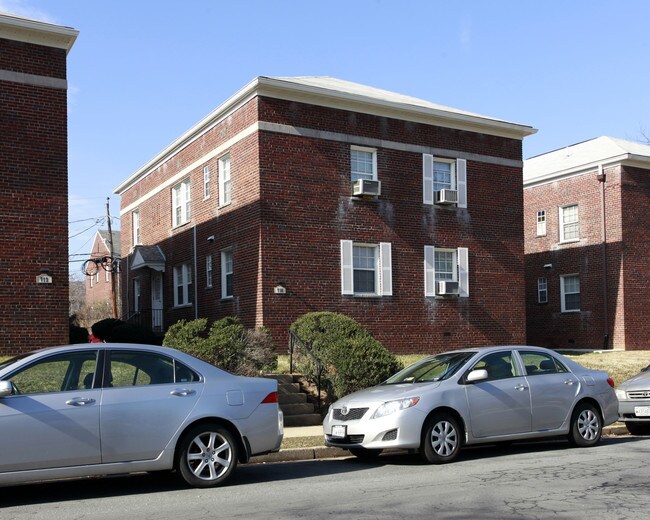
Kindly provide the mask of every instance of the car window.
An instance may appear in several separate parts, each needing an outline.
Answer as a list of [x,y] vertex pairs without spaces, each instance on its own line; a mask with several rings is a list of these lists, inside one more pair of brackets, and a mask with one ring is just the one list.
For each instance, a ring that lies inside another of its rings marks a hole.
[[34,362],[7,377],[14,384],[16,393],[25,394],[43,393],[78,390],[86,387],[85,383],[90,375],[91,384],[95,372],[97,356],[97,350],[88,349],[81,351],[70,352],[49,356]]
[[477,362],[472,368],[472,370],[485,369],[488,374],[488,380],[495,380],[513,377],[517,374],[513,364],[512,353],[509,351],[504,351],[502,352],[497,352],[486,355]]
[[437,381],[448,379],[450,377],[474,355],[474,352],[459,352],[457,353],[447,353],[423,359],[409,366],[392,376],[382,384],[392,384],[413,383]]
[[165,355],[149,352],[116,350],[110,353],[110,366],[107,372],[108,386],[117,387],[163,384],[198,381],[199,377],[195,372]]
[[520,351],[520,355],[525,366],[527,375],[537,375],[553,373],[565,373],[569,371],[561,362],[552,356],[546,353],[534,351]]

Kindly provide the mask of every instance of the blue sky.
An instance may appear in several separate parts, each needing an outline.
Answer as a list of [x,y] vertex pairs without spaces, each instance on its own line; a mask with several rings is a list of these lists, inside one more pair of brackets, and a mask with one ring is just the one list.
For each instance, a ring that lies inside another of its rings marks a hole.
[[[114,0],[110,3],[90,0],[0,0],[0,11],[76,28],[81,32],[68,57],[69,107],[70,254],[88,254],[97,226],[105,227],[105,201],[109,196],[112,216],[119,217],[119,199],[112,190],[164,147],[256,76],[327,75],[417,97],[436,103],[532,126],[540,131],[524,141],[524,158],[602,135],[637,140],[650,133],[650,31],[650,2],[643,0],[550,0],[533,2],[522,0],[182,0]],[[78,273],[80,264],[71,262],[71,272]]]

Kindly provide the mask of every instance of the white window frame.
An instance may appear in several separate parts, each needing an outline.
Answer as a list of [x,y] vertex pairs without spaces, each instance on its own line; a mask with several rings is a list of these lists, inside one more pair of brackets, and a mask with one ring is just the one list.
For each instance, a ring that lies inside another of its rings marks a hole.
[[[192,305],[193,295],[192,268],[190,261],[174,266],[173,271],[174,293],[174,307],[184,307]],[[179,288],[181,292],[180,299],[179,296]]]
[[141,245],[140,226],[140,213],[138,208],[132,212],[132,246]]
[[110,271],[106,270],[104,270],[105,276],[105,283],[111,282],[110,281]]
[[206,200],[210,198],[210,170],[209,165],[205,165],[203,169],[203,186],[204,200]]
[[[560,243],[565,243],[578,242],[580,238],[579,205],[576,203],[574,204],[570,204],[559,207],[559,223]],[[567,209],[576,207],[576,217],[575,221],[565,222],[565,212]],[[566,227],[575,225],[577,228],[577,232],[578,236],[575,238],[566,238]]]
[[231,170],[231,161],[230,154],[226,154],[219,159],[219,206],[222,207],[228,205],[232,202],[232,193]]
[[[392,248],[391,243],[383,242],[377,244],[356,242],[349,240],[341,240],[340,244],[341,248],[341,293],[344,295],[351,295],[359,297],[363,297],[392,296]],[[361,292],[355,291],[354,282],[354,247],[370,248],[374,249],[375,265],[372,267],[375,275],[375,292]]]
[[546,210],[538,210],[536,214],[536,236],[546,236],[547,233],[546,228],[546,224],[547,220],[546,215]]
[[[377,149],[352,145],[350,148],[350,165],[351,179],[352,181],[361,180],[378,180],[377,165]],[[355,171],[353,167],[354,163],[353,157],[355,152],[360,152],[366,154],[371,154],[371,167],[372,171],[369,173],[367,172]]]
[[[469,253],[468,248],[460,247],[456,249],[444,248],[438,248],[428,245],[424,247],[424,285],[425,297],[436,297],[436,281],[454,281],[459,283],[459,297],[464,298],[469,297]],[[437,252],[454,253],[454,279],[442,278],[436,273],[435,262]]]
[[548,281],[546,277],[539,277],[537,280],[537,303],[544,304],[548,303]]
[[[566,296],[572,294],[581,294],[580,285],[580,277],[578,273],[560,276],[561,300],[561,313],[581,312],[580,304],[577,309],[568,309],[566,303]],[[567,291],[566,285],[567,279],[570,279],[577,278],[578,282],[578,291]],[[581,304],[581,300],[579,303]]]
[[212,255],[207,255],[206,258],[206,288],[212,288],[213,286],[213,259]]
[[134,312],[139,312],[142,310],[141,289],[141,282],[139,277],[133,279],[133,292]]
[[458,195],[458,201],[455,207],[462,208],[467,208],[467,163],[465,159],[457,159],[439,158],[429,154],[423,154],[423,204],[432,205],[435,203],[435,163],[444,163],[451,164],[451,177],[450,189],[456,190]]
[[174,228],[185,224],[189,222],[191,218],[191,188],[189,179],[185,179],[185,180],[175,185],[172,189],[172,224]]
[[[232,248],[221,250],[221,299],[230,299],[234,297],[234,282],[233,278],[234,274],[234,261]],[[228,290],[228,277],[230,277],[231,283],[231,290],[229,294]]]

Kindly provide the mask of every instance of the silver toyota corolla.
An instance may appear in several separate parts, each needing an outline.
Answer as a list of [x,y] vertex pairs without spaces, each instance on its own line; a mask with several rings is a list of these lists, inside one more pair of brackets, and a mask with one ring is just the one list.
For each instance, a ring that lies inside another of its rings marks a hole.
[[12,484],[39,480],[147,471],[174,470],[190,485],[200,487],[216,486],[227,480],[239,462],[246,462],[250,456],[279,450],[283,435],[283,417],[278,405],[277,382],[271,379],[238,377],[174,349],[152,346],[116,344],[86,344],[45,349],[21,356],[0,364],[0,484]]
[[425,358],[399,372],[380,385],[357,392],[340,399],[331,406],[323,424],[326,444],[347,449],[357,457],[374,457],[387,448],[416,449],[427,462],[444,463],[455,459],[462,445],[566,435],[573,444],[580,446],[592,446],[600,440],[603,426],[617,421],[617,400],[613,389],[614,383],[604,372],[587,369],[566,357],[544,348],[523,346],[500,346],[452,351]]
[[616,394],[619,401],[619,420],[624,422],[629,432],[634,435],[650,435],[650,365],[638,374],[620,384],[616,390]]

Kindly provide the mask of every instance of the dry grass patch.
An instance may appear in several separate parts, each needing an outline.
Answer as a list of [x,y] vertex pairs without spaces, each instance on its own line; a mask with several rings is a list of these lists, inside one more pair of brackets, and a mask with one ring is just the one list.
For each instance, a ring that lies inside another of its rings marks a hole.
[[639,372],[643,368],[650,365],[650,351],[604,351],[602,352],[590,352],[582,354],[577,354],[573,353],[566,356],[571,359],[590,369],[601,370],[607,372],[617,385]]

